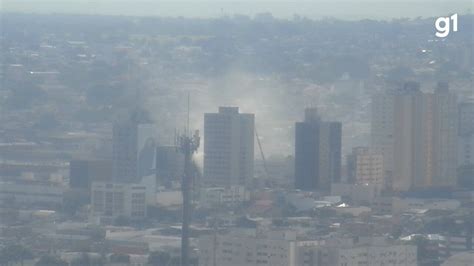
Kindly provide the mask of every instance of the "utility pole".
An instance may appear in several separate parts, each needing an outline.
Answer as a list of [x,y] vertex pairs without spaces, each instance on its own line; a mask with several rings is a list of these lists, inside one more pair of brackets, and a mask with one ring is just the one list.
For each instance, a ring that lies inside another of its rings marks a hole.
[[184,173],[181,184],[182,193],[183,201],[182,224],[181,253],[181,266],[189,266],[189,229],[191,217],[191,192],[190,188],[194,172],[192,161],[192,156],[197,150],[199,146],[200,142],[199,132],[197,131],[191,136],[189,132],[189,94],[188,97],[188,119],[185,133],[178,138],[180,150],[184,155],[185,159],[184,166]]

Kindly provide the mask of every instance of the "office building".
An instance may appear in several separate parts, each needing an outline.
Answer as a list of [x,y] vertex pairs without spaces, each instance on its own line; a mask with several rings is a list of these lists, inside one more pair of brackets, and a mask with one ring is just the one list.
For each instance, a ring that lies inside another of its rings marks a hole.
[[459,129],[458,136],[459,134],[458,143],[458,166],[461,167],[472,165],[474,165],[474,100],[466,102],[459,104]]
[[470,135],[474,134],[474,98],[469,101],[463,102],[459,104],[459,135],[462,136]]
[[367,147],[357,147],[352,149],[352,153],[348,157],[347,163],[349,183],[364,184],[384,184],[384,174],[385,176],[383,161],[383,155],[374,151]]
[[184,173],[184,155],[179,151],[177,146],[158,146],[156,153],[156,174],[157,182],[170,188],[173,182],[180,182],[182,177]]
[[61,186],[50,183],[36,182],[31,181],[29,182],[21,182],[0,182],[0,203],[6,206],[22,206],[30,208],[36,208],[40,209],[45,208],[49,208],[53,209],[58,208],[63,204],[63,200],[66,187]]
[[371,137],[372,148],[383,155],[384,168],[390,185],[394,190],[405,191],[416,188],[441,187],[450,187],[456,185],[457,147],[457,112],[456,95],[450,92],[446,83],[439,83],[433,93],[423,93],[420,89],[419,84],[414,82],[406,82],[403,87],[397,90],[375,95],[372,102],[372,114]]
[[234,185],[245,185],[249,183],[253,177],[254,163],[254,133],[255,121],[254,114],[249,114],[239,113],[238,107],[219,107],[219,113],[206,113],[204,119],[204,163],[203,184],[206,186],[218,186],[222,187]]
[[93,182],[91,189],[91,212],[92,218],[97,220],[101,223],[113,223],[115,218],[124,217],[133,220],[141,220],[145,218],[147,214],[147,190],[146,185],[138,184],[115,183],[101,182]]
[[113,178],[115,182],[138,182],[141,178],[141,177],[154,174],[155,170],[156,157],[156,145],[154,125],[139,123],[135,118],[129,118],[114,124],[113,131]]
[[326,122],[321,120],[316,108],[309,108],[305,110],[305,118],[304,122],[297,122],[295,128],[295,188],[305,190],[330,192],[331,183],[340,182],[341,160],[341,130],[342,126],[340,122]]
[[[435,89],[434,93],[429,95],[432,99],[432,105],[428,107],[428,112],[433,112],[433,124],[429,126],[433,133],[433,137],[431,142],[432,148],[433,165],[428,165],[428,168],[431,168],[432,178],[427,180],[426,185],[436,187],[451,187],[456,186],[457,182],[458,131],[458,122],[457,118],[458,112],[457,97],[455,93],[449,91],[449,85],[441,81]],[[430,175],[429,170],[427,175]]]
[[248,229],[250,230],[234,230],[226,234],[203,235],[199,237],[198,247],[200,265],[205,266],[221,265],[230,266],[252,265],[295,266],[319,266],[364,265],[417,266],[417,247],[413,245],[406,245],[390,242],[384,239],[361,238],[357,241],[351,238],[342,238],[310,240],[300,240],[294,231],[285,230],[260,231]]
[[394,132],[394,101],[395,99],[393,91],[386,91],[381,93],[377,93],[372,97],[371,112],[371,149],[378,153],[382,154],[384,161],[384,168],[385,176],[390,180],[393,172],[394,140],[393,136]]
[[112,162],[108,160],[87,160],[72,160],[70,163],[69,182],[70,188],[77,189],[90,189],[91,183],[95,181],[111,181],[112,177]]

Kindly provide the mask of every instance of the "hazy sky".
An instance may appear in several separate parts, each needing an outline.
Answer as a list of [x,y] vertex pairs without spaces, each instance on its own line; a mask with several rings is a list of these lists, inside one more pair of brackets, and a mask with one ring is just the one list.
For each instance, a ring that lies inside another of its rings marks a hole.
[[333,17],[351,19],[369,18],[382,19],[397,17],[414,17],[421,16],[426,17],[446,15],[453,13],[468,13],[474,6],[474,1],[470,0],[352,0],[294,0],[290,1],[252,0],[242,0],[238,1],[226,0],[177,0],[173,1],[145,0],[0,0],[0,6],[3,11],[14,11],[40,13],[61,13],[94,14],[163,16],[204,17],[216,17],[237,14],[253,15],[257,13],[270,12],[276,17],[291,17],[296,14],[312,18]]

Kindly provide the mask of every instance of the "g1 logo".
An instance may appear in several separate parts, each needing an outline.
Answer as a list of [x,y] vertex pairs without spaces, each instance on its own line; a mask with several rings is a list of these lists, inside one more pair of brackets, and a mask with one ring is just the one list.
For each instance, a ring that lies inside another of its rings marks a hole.
[[440,38],[442,38],[446,37],[450,34],[451,28],[451,20],[452,22],[452,31],[457,33],[458,29],[458,14],[455,14],[449,17],[441,17],[437,18],[435,22],[435,26],[437,31],[435,35]]

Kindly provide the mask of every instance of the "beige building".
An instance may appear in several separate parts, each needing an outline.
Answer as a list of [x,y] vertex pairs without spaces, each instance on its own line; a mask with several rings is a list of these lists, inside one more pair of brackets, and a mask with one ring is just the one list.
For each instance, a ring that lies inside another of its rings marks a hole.
[[372,148],[383,155],[385,171],[389,178],[388,180],[393,189],[399,191],[404,191],[414,188],[456,186],[457,147],[457,110],[456,95],[448,90],[448,85],[443,83],[438,84],[433,93],[423,93],[420,89],[418,83],[408,82],[401,89],[374,95],[372,103],[372,124],[371,128]]
[[206,113],[204,119],[204,159],[203,180],[204,186],[218,186],[245,185],[253,178],[254,162],[254,114],[240,114],[238,107],[219,107],[219,113]]
[[383,184],[384,182],[385,171],[384,170],[384,162],[382,153],[376,152],[366,147],[358,147],[353,149],[351,156],[351,160],[353,160],[353,168],[350,172],[354,175],[352,178],[356,184]]

